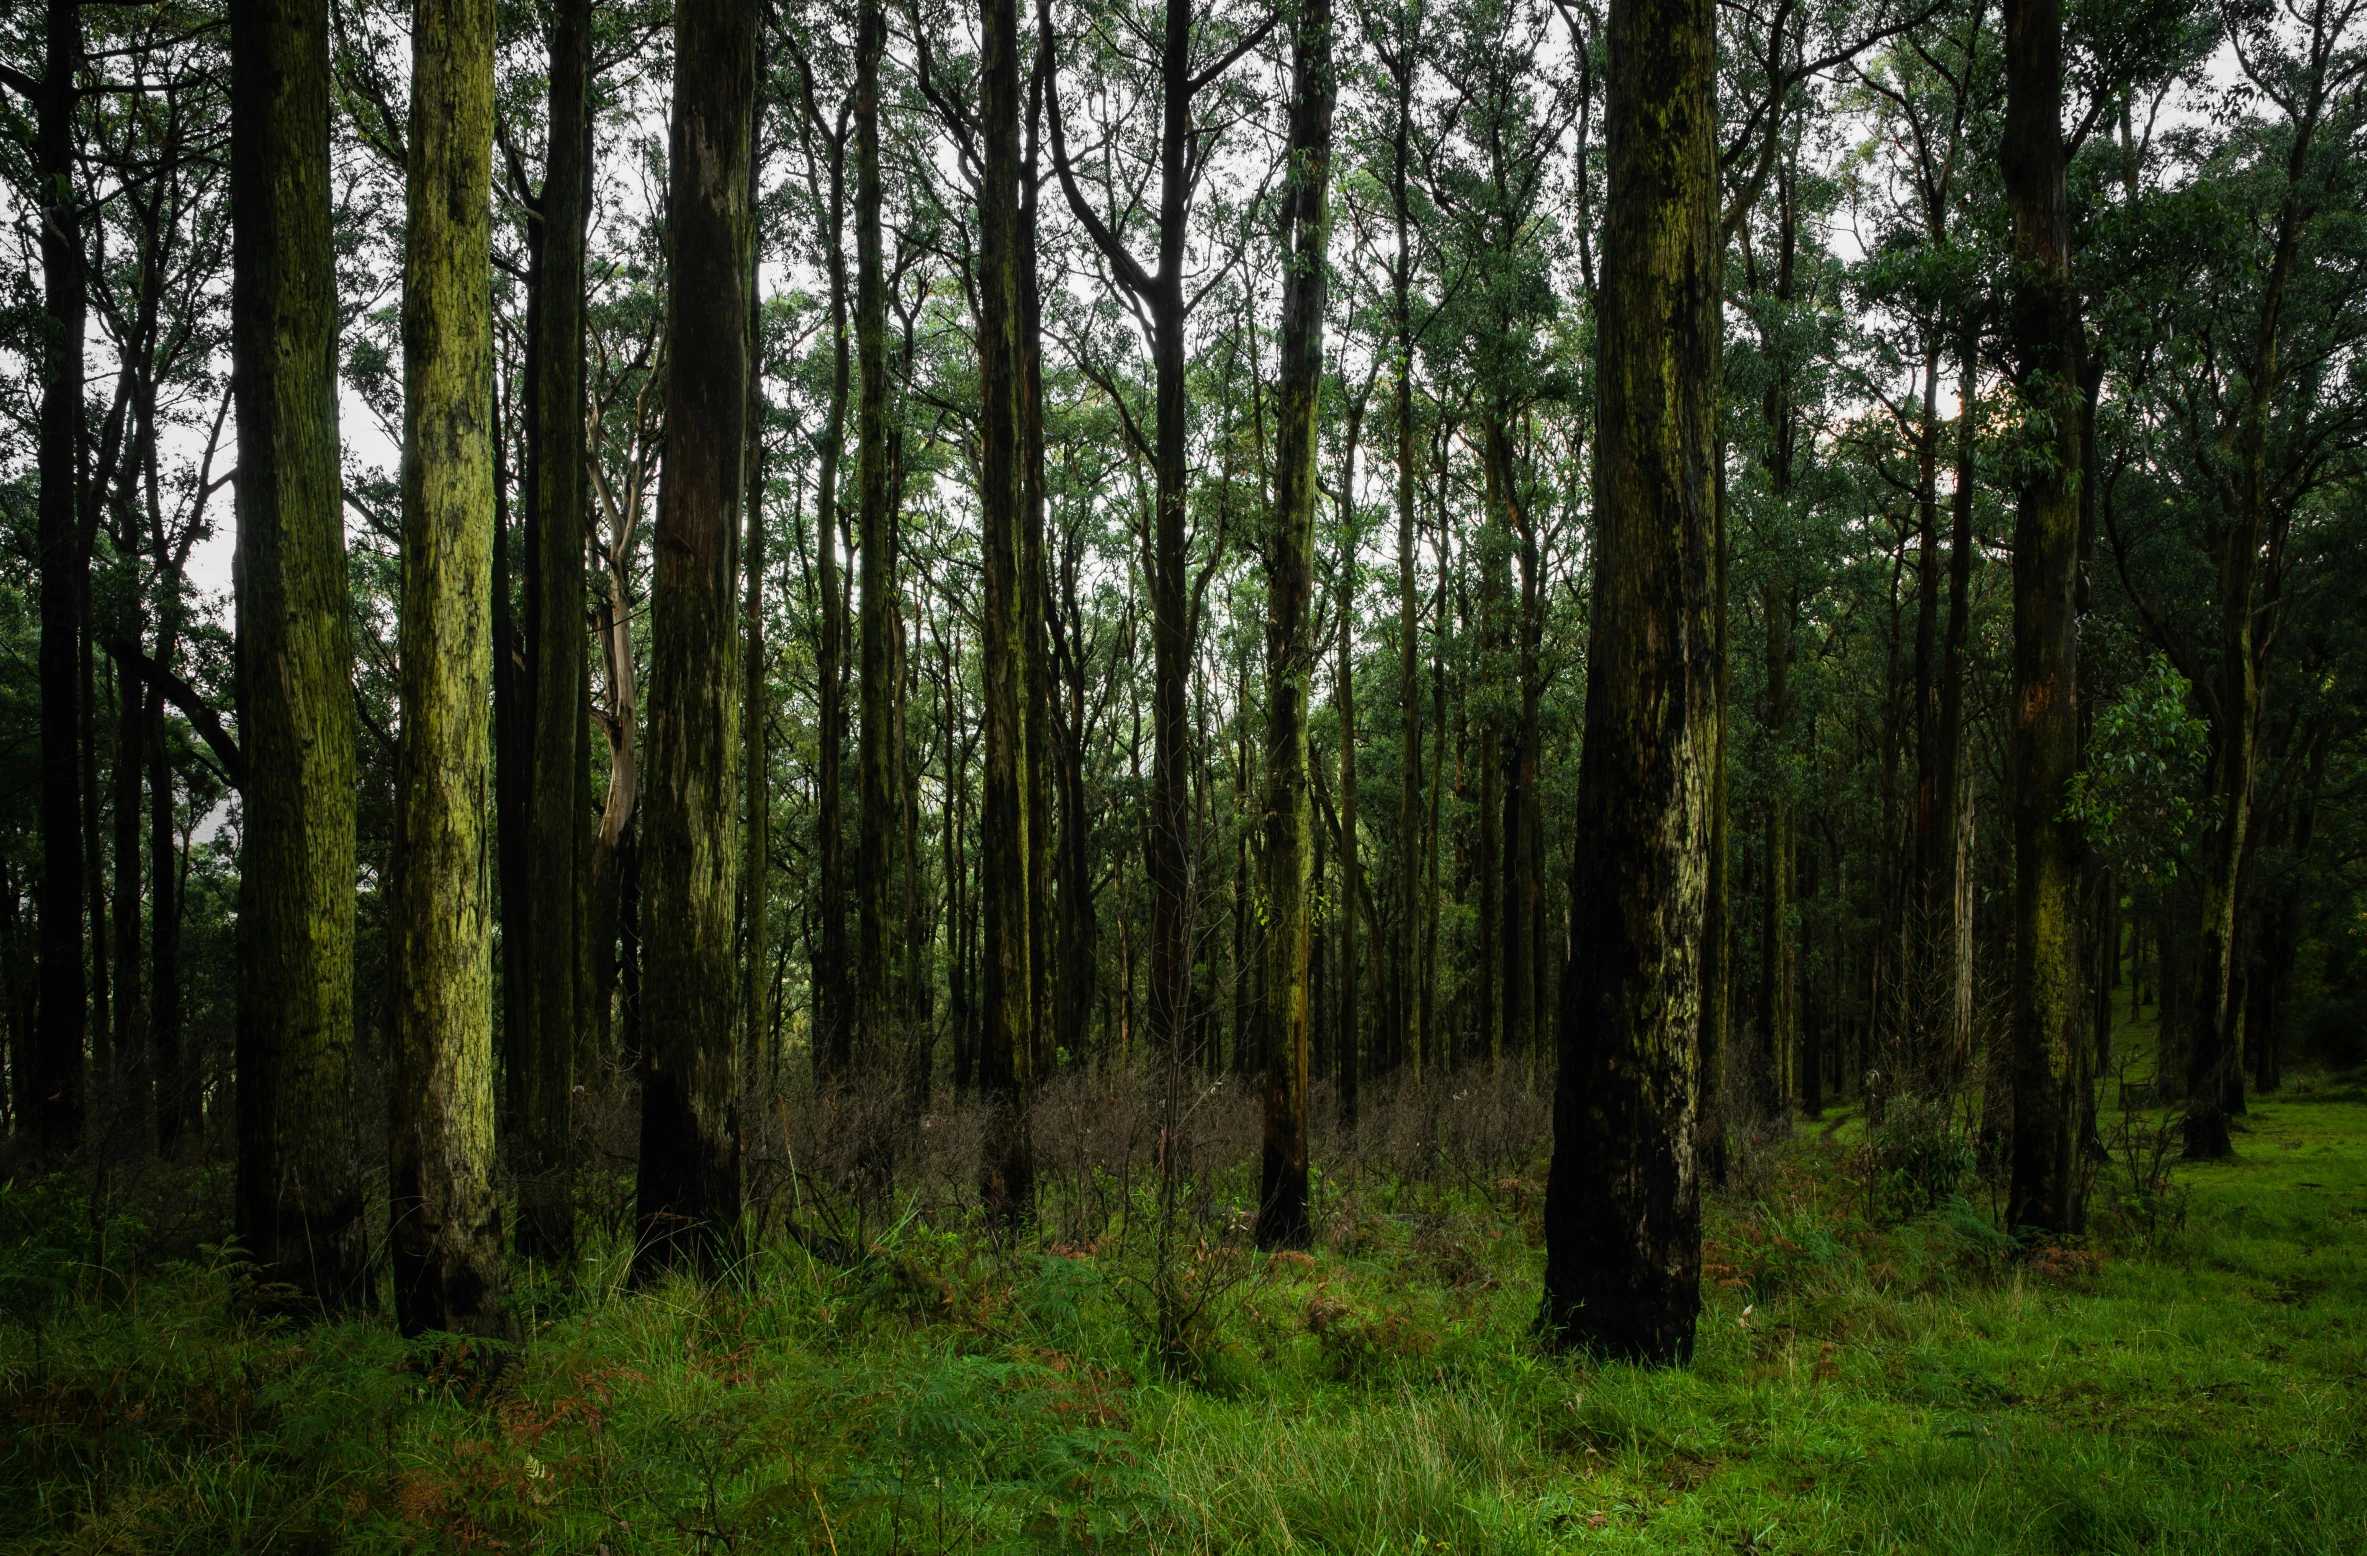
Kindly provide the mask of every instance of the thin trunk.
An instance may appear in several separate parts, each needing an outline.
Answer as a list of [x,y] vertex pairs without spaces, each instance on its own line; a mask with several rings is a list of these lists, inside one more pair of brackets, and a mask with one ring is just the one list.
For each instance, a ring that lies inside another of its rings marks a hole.
[[828,409],[818,457],[815,541],[819,560],[820,627],[816,669],[818,685],[817,845],[819,930],[813,975],[814,1005],[812,1052],[817,1080],[830,1083],[844,1077],[851,1063],[853,1038],[843,850],[845,831],[843,765],[847,738],[845,586],[838,571],[841,525],[838,504],[839,474],[851,380],[848,316],[849,292],[843,241],[845,224],[844,134],[831,142],[827,209],[832,363]]
[[734,556],[745,481],[752,239],[748,199],[759,6],[752,0],[682,0],[674,19],[676,69],[669,163],[670,278],[667,315],[665,447],[652,586],[652,731],[643,844],[646,891],[642,1110],[635,1277],[685,1265],[711,1271],[737,1232],[741,1211],[737,1091],[740,1004],[734,966],[734,897],[739,865],[734,704],[739,688]]
[[[1803,1096],[1799,1082],[1795,910],[1793,896],[1795,829],[1790,798],[1779,781],[1770,785],[1763,825],[1761,952],[1759,1012],[1764,1077],[1771,1088],[1765,1100],[1780,1118]],[[1771,571],[1763,591],[1762,606],[1765,632],[1766,728],[1772,770],[1782,770],[1789,706],[1788,686],[1793,602],[1779,571]]]
[[890,895],[897,870],[899,801],[893,768],[896,604],[892,526],[886,286],[881,219],[880,64],[886,38],[880,0],[862,0],[858,12],[855,95],[858,407],[858,536],[861,597],[858,758],[858,849],[854,884],[858,924],[854,993],[855,1049],[865,1074],[879,1073],[892,1063],[898,945]]
[[340,499],[327,10],[300,0],[238,0],[230,12],[232,65],[233,351],[238,446],[236,592],[240,739],[247,771],[240,864],[236,1064],[239,1152],[236,1233],[264,1279],[292,1287],[304,1303],[334,1310],[366,1299],[368,1281],[354,1114],[352,959],[355,902],[355,762],[349,595]]
[[1693,1130],[1698,1078],[1700,957],[1709,861],[1709,764],[1714,752],[1715,421],[1720,365],[1719,227],[1714,114],[1715,15],[1707,0],[1613,0],[1609,18],[1608,185],[1604,232],[1595,491],[1598,499],[1585,729],[1573,854],[1573,937],[1561,995],[1554,1154],[1548,1185],[1544,1329],[1561,1343],[1662,1363],[1689,1358],[1700,1300],[1700,1213]]
[[1362,974],[1357,933],[1358,901],[1363,885],[1358,829],[1356,756],[1359,739],[1355,713],[1353,652],[1358,572],[1358,534],[1355,505],[1356,455],[1365,402],[1361,397],[1349,410],[1339,503],[1342,530],[1335,683],[1340,727],[1340,794],[1338,806],[1342,892],[1339,1006],[1334,1057],[1339,1071],[1353,1073],[1360,1047]]

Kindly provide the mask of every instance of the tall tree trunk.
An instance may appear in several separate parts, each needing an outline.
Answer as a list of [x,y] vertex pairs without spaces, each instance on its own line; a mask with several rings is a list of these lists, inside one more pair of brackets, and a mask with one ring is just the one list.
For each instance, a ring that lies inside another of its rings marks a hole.
[[828,409],[817,465],[816,545],[819,559],[820,627],[816,669],[818,685],[817,841],[818,953],[813,971],[814,1003],[813,1057],[817,1080],[832,1083],[844,1076],[851,1063],[853,1035],[845,902],[843,769],[848,723],[845,704],[847,616],[838,562],[842,528],[838,504],[839,476],[851,379],[848,320],[849,292],[843,242],[845,221],[844,134],[831,141],[827,211],[832,365]]
[[309,1303],[335,1309],[362,1300],[368,1291],[354,1113],[352,958],[355,899],[355,760],[349,600],[340,493],[336,365],[337,318],[330,210],[328,10],[316,0],[237,0],[230,11],[232,59],[233,351],[240,479],[236,482],[239,724],[246,769],[238,912],[237,1070],[239,1149],[237,1234],[267,1280],[289,1284]]
[[1693,1127],[1698,1077],[1700,954],[1709,859],[1709,766],[1714,753],[1715,415],[1720,367],[1720,231],[1714,134],[1715,14],[1706,0],[1614,0],[1609,17],[1608,184],[1603,250],[1596,479],[1598,504],[1585,729],[1574,844],[1572,947],[1561,995],[1554,1154],[1548,1186],[1544,1329],[1561,1343],[1662,1363],[1689,1358],[1699,1304],[1700,1216]]
[[740,1005],[734,969],[734,902],[739,866],[734,702],[739,689],[734,557],[746,469],[751,258],[749,175],[755,102],[757,6],[754,0],[683,0],[674,13],[676,69],[669,163],[670,274],[666,355],[669,371],[652,600],[652,726],[643,845],[646,894],[642,1129],[638,1183],[636,1279],[684,1264],[711,1270],[741,1219],[737,1076]]
[[[1355,504],[1357,451],[1366,401],[1360,397],[1349,409],[1339,499],[1341,550],[1335,682],[1340,728],[1340,792],[1338,815],[1342,902],[1339,1004],[1334,1056],[1340,1069],[1354,1071],[1360,1046],[1362,974],[1358,936],[1358,906],[1364,888],[1358,830],[1356,753],[1360,738],[1356,721],[1353,653],[1358,574],[1358,530]],[[1324,1069],[1319,1054],[1316,1071]]]
[[[116,1005],[114,1103],[124,1128],[117,1148],[143,1149],[149,1136],[148,1007],[141,981],[141,914],[143,875],[140,842],[146,737],[149,729],[145,690],[131,660],[115,661],[117,727],[113,771],[112,823],[114,974]],[[128,647],[138,648],[137,610],[129,612]],[[122,542],[127,555],[136,541],[127,533]]]
[[[1800,1099],[1794,883],[1795,828],[1790,797],[1778,776],[1770,785],[1763,826],[1761,954],[1759,1008],[1764,1075],[1771,1088],[1765,1100],[1780,1118]],[[1788,686],[1793,600],[1779,570],[1771,571],[1763,590],[1767,711],[1766,726],[1771,772],[1779,774],[1783,765],[1789,708]]]
[[[1268,542],[1264,858],[1267,907],[1259,994],[1265,1071],[1262,1187],[1255,1230],[1261,1247],[1301,1247],[1308,1240],[1307,1110],[1311,909],[1307,715],[1317,653],[1312,634],[1312,562],[1329,225],[1329,169],[1335,84],[1331,64],[1330,0],[1304,0],[1294,19],[1291,126],[1282,194],[1283,265],[1274,516]],[[1352,820],[1343,820],[1343,935],[1353,937],[1355,876]],[[1350,938],[1342,960],[1343,1034],[1353,1047],[1354,954]],[[1348,532],[1340,609],[1351,609],[1354,571],[1352,490],[1343,490]],[[1353,780],[1352,728],[1343,726],[1343,780]]]
[[[1422,910],[1422,767],[1418,643],[1415,420],[1412,375],[1414,344],[1411,298],[1413,264],[1409,176],[1412,105],[1417,50],[1413,36],[1400,36],[1385,59],[1395,96],[1390,145],[1390,190],[1395,252],[1390,265],[1393,415],[1395,433],[1401,774],[1399,802],[1397,980],[1395,1022],[1389,1045],[1392,1055],[1403,1056],[1417,1049],[1422,990],[1420,978]],[[1343,1120],[1353,1126],[1357,1109],[1355,1065],[1346,1062],[1341,1068],[1340,1099]],[[1420,12],[1409,8],[1405,15],[1418,19]]]
[[591,0],[560,0],[552,15],[546,173],[538,205],[535,280],[529,547],[528,652],[531,686],[523,912],[522,977],[524,1022],[510,1034],[508,1058],[516,1107],[520,1253],[564,1261],[574,1247],[571,1129],[575,1066],[584,1014],[578,1010],[587,884],[579,878],[587,802],[577,752],[588,694],[585,636],[584,275],[591,164],[590,113]]
[[882,1072],[892,1062],[897,948],[891,893],[897,867],[899,805],[894,771],[895,639],[897,611],[892,531],[886,292],[882,253],[879,72],[886,27],[879,0],[865,0],[859,5],[855,96],[858,403],[858,531],[861,602],[859,687],[861,703],[858,760],[858,850],[855,877],[858,929],[855,971],[855,1041],[865,1073]]
[[1924,914],[1927,925],[1944,925],[1945,977],[1926,976],[1934,999],[1946,1002],[1936,1027],[1937,1090],[1950,1095],[1967,1081],[1971,1059],[1970,781],[1963,755],[1964,700],[1969,664],[1970,594],[1978,554],[1972,526],[1979,477],[1976,464],[1979,351],[1979,323],[1968,311],[1958,339],[1958,410],[1948,578],[1948,614],[1940,666],[1935,788],[1948,817],[1945,863],[1926,881],[1927,899]]
[[2065,816],[2066,790],[2077,762],[2078,714],[2074,594],[2081,523],[2077,473],[2082,465],[2082,331],[2069,263],[2070,230],[2060,118],[2063,76],[2061,0],[2006,0],[2007,103],[2000,158],[2014,229],[2012,324],[2022,394],[2035,424],[2054,428],[2052,459],[2030,462],[2019,493],[2014,548],[2014,719],[2011,738],[2016,872],[2012,1166],[2007,1219],[2011,1228],[2074,1234],[2084,1226],[2079,1155],[2087,1133],[2088,1061],[2080,952],[2080,841],[2076,824]]
[[1697,1134],[1700,1168],[1713,1185],[1725,1184],[1728,1166],[1727,1141],[1732,1001],[1732,915],[1728,759],[1730,662],[1728,503],[1724,439],[1719,440],[1714,458],[1714,531],[1712,543],[1712,634],[1709,646],[1713,705],[1709,775],[1709,852],[1702,945]]
[[763,618],[763,571],[766,541],[763,507],[764,467],[761,430],[763,406],[755,348],[758,321],[752,309],[749,455],[746,502],[746,537],[742,561],[745,591],[741,735],[745,822],[740,892],[745,945],[741,975],[741,1016],[748,1071],[745,1081],[750,1087],[771,1068],[765,1049],[771,1032],[769,882],[770,799],[767,724],[770,700]]
[[[402,725],[393,868],[390,1186],[394,1291],[398,1323],[407,1335],[431,1329],[486,1332],[506,1328],[499,1208],[492,1183],[495,1148],[491,957],[493,902],[483,818],[491,771],[487,725],[494,486],[489,217],[496,17],[490,0],[421,0],[414,12],[404,290],[404,554],[400,644]],[[573,771],[572,730],[561,773]]]
[[84,340],[87,306],[80,218],[72,178],[81,24],[80,0],[52,0],[46,15],[46,61],[37,101],[35,157],[43,196],[40,223],[46,341],[40,419],[37,544],[40,611],[41,758],[38,1023],[25,1095],[32,1106],[27,1120],[44,1151],[63,1155],[79,1142],[84,1124],[86,984],[83,931],[85,876],[78,716],[85,698],[80,655],[80,611],[86,564],[79,541],[77,506],[82,479],[84,428]]
[[1027,1106],[1035,1068],[1035,854],[1031,735],[1038,733],[1029,706],[1035,679],[1030,657],[1040,615],[1030,594],[1028,516],[1024,460],[1018,24],[1015,0],[984,0],[980,125],[984,153],[980,201],[981,542],[985,579],[982,649],[984,770],[981,898],[985,933],[981,1082],[990,1108],[980,1183],[988,1215],[1008,1225],[1033,1213],[1033,1180]]

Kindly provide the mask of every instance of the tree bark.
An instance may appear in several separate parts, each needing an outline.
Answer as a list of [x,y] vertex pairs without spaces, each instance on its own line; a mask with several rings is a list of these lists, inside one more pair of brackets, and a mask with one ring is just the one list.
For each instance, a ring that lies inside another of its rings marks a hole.
[[882,256],[879,75],[886,26],[878,0],[863,0],[858,9],[855,94],[858,407],[858,534],[861,604],[859,671],[857,913],[854,1008],[856,1060],[866,1073],[886,1074],[894,1052],[898,948],[891,892],[898,868],[900,803],[895,779],[896,619],[886,323],[887,289]]
[[1585,730],[1574,845],[1572,948],[1561,991],[1554,1150],[1546,1204],[1547,1263],[1541,1328],[1555,1343],[1665,1364],[1689,1358],[1699,1304],[1700,1216],[1693,1127],[1698,1079],[1700,955],[1709,860],[1709,779],[1716,727],[1713,672],[1716,413],[1720,364],[1720,228],[1714,138],[1715,16],[1707,0],[1614,0],[1609,17],[1608,186],[1604,231],[1595,484],[1598,504]]
[[79,0],[52,0],[46,15],[46,60],[36,107],[35,157],[43,194],[39,227],[44,276],[45,349],[38,457],[40,481],[36,523],[40,609],[39,663],[41,759],[38,1020],[25,1095],[31,1106],[28,1122],[42,1149],[55,1157],[71,1150],[81,1141],[86,1103],[85,1031],[89,993],[84,964],[85,869],[78,715],[85,699],[80,656],[80,613],[87,563],[80,546],[77,506],[82,480],[87,299],[81,224],[72,178],[81,24]]
[[1031,611],[1022,418],[1022,235],[1020,210],[1019,37],[1016,0],[984,0],[980,111],[983,174],[979,198],[980,247],[981,525],[985,593],[982,634],[984,776],[981,857],[984,934],[981,1083],[989,1110],[980,1181],[983,1206],[996,1221],[1013,1226],[1033,1212],[1033,1175],[1027,1110],[1036,1064],[1035,826],[1042,821],[1033,802],[1030,693],[1034,683],[1031,656],[1040,609]]
[[508,1061],[516,1106],[519,1252],[563,1262],[573,1253],[572,1102],[583,1015],[578,1009],[587,883],[580,878],[587,803],[577,751],[588,695],[585,617],[584,285],[591,160],[590,113],[591,0],[559,0],[552,15],[546,175],[537,207],[530,500],[527,646],[531,686],[523,912],[522,983],[524,1022],[510,1035]]
[[[1312,561],[1329,224],[1329,170],[1333,97],[1330,0],[1304,0],[1295,17],[1291,122],[1282,194],[1283,263],[1274,510],[1268,540],[1264,848],[1266,922],[1261,940],[1260,998],[1264,1072],[1263,1171],[1256,1230],[1260,1247],[1302,1247],[1308,1240],[1307,1109],[1311,909],[1307,715],[1317,652],[1312,633]],[[1354,964],[1352,949],[1343,960],[1343,1007],[1352,1011]],[[1353,540],[1343,571],[1342,611],[1351,607]],[[1342,828],[1343,861],[1354,860],[1352,835]],[[1343,907],[1343,932],[1353,935],[1354,904]],[[1352,757],[1344,755],[1344,776],[1353,776]],[[1354,891],[1353,863],[1348,864],[1347,891]],[[1352,1043],[1352,1015],[1342,1019]]]
[[265,1280],[291,1286],[307,1304],[333,1310],[365,1299],[367,1272],[355,1135],[352,1010],[356,782],[349,601],[340,494],[336,366],[337,315],[330,210],[328,13],[319,0],[236,0],[231,9],[233,273],[232,324],[239,478],[236,488],[239,724],[246,769],[238,912],[237,1070],[239,1149],[237,1235]]
[[490,1332],[506,1328],[499,1209],[492,1184],[495,1151],[491,955],[493,902],[483,819],[491,772],[487,726],[494,487],[489,213],[493,124],[495,17],[491,0],[421,0],[414,12],[404,284],[404,554],[400,643],[402,726],[393,867],[390,1182],[394,1292],[398,1323],[407,1335],[431,1329]]
[[2049,458],[2031,460],[2019,491],[2014,549],[2014,712],[2011,736],[2016,874],[2012,1092],[2014,1108],[2008,1223],[2014,1230],[2074,1234],[2084,1226],[2079,1157],[2085,1138],[2089,1059],[2080,950],[2080,840],[2076,823],[2065,818],[2066,791],[2079,757],[2074,593],[2081,522],[2077,473],[2082,466],[2082,330],[2069,265],[2070,231],[2060,119],[2063,77],[2061,0],[2007,0],[2005,15],[2008,101],[2000,157],[2013,226],[2012,328],[2027,426],[2051,430]]
[[652,724],[643,837],[645,906],[643,1093],[635,1278],[644,1280],[675,1266],[711,1271],[739,1229],[740,1187],[737,1076],[740,1006],[734,966],[734,900],[738,874],[735,703],[739,688],[734,556],[746,470],[751,254],[748,190],[755,98],[756,0],[683,0],[674,13],[676,68],[669,164],[671,254],[667,330],[666,434],[652,590]]

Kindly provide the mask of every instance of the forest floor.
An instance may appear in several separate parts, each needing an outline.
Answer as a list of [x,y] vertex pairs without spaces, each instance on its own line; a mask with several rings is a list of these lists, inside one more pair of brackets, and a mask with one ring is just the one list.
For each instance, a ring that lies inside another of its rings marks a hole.
[[1530,1338],[1541,1258],[1530,1182],[1333,1197],[1315,1254],[1240,1259],[1209,1280],[1210,1317],[1188,1380],[1148,1366],[1127,1270],[1088,1248],[997,1255],[972,1234],[906,1221],[851,1270],[774,1249],[720,1283],[625,1294],[592,1275],[568,1295],[526,1290],[533,1334],[517,1348],[397,1340],[382,1319],[303,1329],[242,1317],[221,1262],[181,1265],[0,1323],[0,1548],[33,1551],[972,1551],[994,1549],[1403,1552],[2367,1551],[2367,1082],[2305,1077],[2251,1109],[2234,1159],[2147,1184],[2159,1120],[2109,1112],[2101,1132],[2120,1152],[2096,1183],[2099,1234],[2083,1246],[2019,1255],[1994,1231],[1983,1185],[1933,1198],[1907,1167],[1873,1165],[1855,1116],[1837,1109],[1765,1155],[1750,1191],[1711,1204],[1706,1305],[1692,1367],[1664,1372],[1550,1358]]

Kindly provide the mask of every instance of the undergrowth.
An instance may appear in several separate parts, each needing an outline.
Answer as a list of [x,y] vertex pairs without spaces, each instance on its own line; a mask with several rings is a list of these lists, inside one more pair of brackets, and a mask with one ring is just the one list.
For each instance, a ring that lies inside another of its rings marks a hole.
[[2319,1083],[2255,1105],[2234,1163],[2177,1171],[2175,1218],[2133,1111],[2121,1142],[2139,1182],[2096,1195],[2103,1224],[2088,1243],[2021,1251],[1995,1229],[1970,1163],[1911,1119],[1869,1138],[1849,1112],[1802,1125],[1753,1172],[1747,1197],[1710,1199],[1698,1360],[1682,1372],[1556,1359],[1534,1345],[1542,1143],[1451,1172],[1365,1164],[1319,1183],[1319,1242],[1306,1253],[1254,1254],[1235,1236],[1240,1182],[1211,1166],[1188,1251],[1225,1283],[1187,1369],[1160,1366],[1134,1305],[1144,1255],[1110,1227],[1147,1188],[1079,1175],[1106,1207],[1098,1222],[1059,1205],[1025,1246],[998,1246],[959,1209],[878,1215],[836,1262],[773,1235],[717,1282],[625,1290],[614,1240],[594,1246],[572,1278],[523,1281],[524,1343],[397,1339],[381,1317],[307,1328],[250,1315],[235,1252],[217,1244],[113,1275],[102,1241],[137,1242],[137,1220],[93,1223],[67,1183],[12,1184],[0,1209],[0,1546],[27,1551],[909,1552],[1068,1549],[1144,1551],[2353,1551],[2367,1548],[2366,1264],[2367,1112],[2358,1089]]

